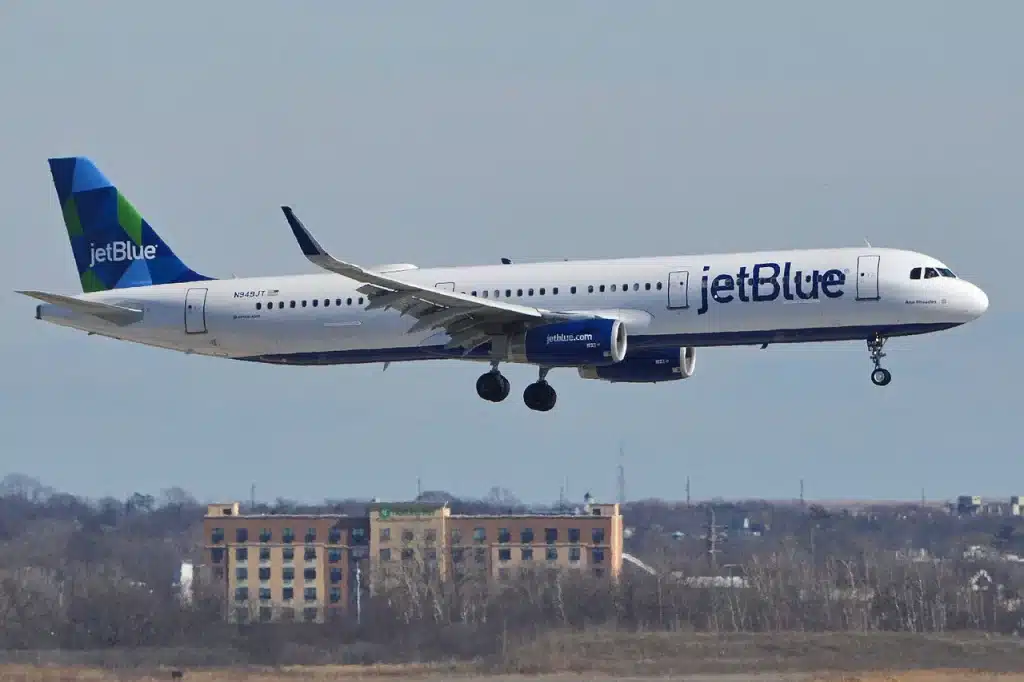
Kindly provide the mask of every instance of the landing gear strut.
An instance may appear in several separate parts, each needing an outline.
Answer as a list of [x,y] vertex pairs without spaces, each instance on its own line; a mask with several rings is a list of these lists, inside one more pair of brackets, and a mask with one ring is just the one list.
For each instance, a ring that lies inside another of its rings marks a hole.
[[888,370],[881,367],[881,361],[886,355],[882,350],[887,339],[876,333],[872,338],[867,341],[870,357],[874,365],[874,369],[871,375],[872,382],[877,386],[885,386],[889,384],[892,378],[891,374]]
[[503,401],[510,394],[510,382],[499,372],[497,363],[492,363],[492,369],[479,377],[476,383],[476,389],[479,396],[483,399],[488,401],[497,403]]
[[524,391],[523,398],[526,405],[529,409],[543,412],[550,411],[555,405],[557,397],[556,391],[547,383],[546,377],[550,369],[541,367],[539,371],[539,377],[538,381],[529,385]]

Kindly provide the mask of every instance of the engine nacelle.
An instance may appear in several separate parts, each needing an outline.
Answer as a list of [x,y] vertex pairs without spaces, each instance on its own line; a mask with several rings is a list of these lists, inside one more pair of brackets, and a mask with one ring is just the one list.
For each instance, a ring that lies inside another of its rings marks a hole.
[[508,341],[508,361],[553,366],[604,366],[620,362],[626,357],[627,341],[626,327],[620,320],[597,318],[556,323],[533,328],[524,333],[510,337]]
[[578,370],[580,378],[602,380],[611,382],[654,383],[684,379],[692,376],[695,368],[695,347],[685,347],[677,350],[654,349],[637,351],[618,364],[606,366],[581,366]]

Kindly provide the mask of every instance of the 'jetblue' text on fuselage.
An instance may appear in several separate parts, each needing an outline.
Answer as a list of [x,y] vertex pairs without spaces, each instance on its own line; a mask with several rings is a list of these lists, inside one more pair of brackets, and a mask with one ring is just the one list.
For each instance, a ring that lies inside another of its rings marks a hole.
[[844,295],[846,276],[843,270],[834,268],[823,271],[815,270],[808,272],[793,268],[793,263],[788,261],[782,264],[769,262],[755,264],[748,270],[747,266],[741,266],[736,274],[719,274],[709,281],[710,266],[704,266],[701,284],[701,300],[698,314],[708,313],[710,299],[722,305],[737,300],[741,302],[767,302],[777,300],[780,296],[786,300],[817,300],[822,293],[829,298],[838,298]]

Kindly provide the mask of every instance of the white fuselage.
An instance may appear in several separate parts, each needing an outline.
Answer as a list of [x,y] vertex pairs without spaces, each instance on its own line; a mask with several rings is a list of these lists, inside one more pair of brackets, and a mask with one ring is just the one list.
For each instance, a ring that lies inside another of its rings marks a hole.
[[[951,274],[942,262],[916,252],[865,247],[850,248],[413,269],[393,274],[408,282],[555,311],[590,311],[621,319],[628,330],[628,348],[668,348],[869,339],[874,334],[898,336],[938,331],[971,321],[987,310],[988,298],[978,287]],[[143,309],[143,319],[123,327],[46,303],[37,308],[37,318],[110,337],[186,352],[282,364],[336,364],[446,358],[489,359],[486,346],[465,356],[457,349],[446,349],[447,333],[434,329],[408,333],[416,320],[391,309],[365,310],[368,298],[357,290],[363,285],[338,274],[319,274],[232,279],[112,290],[76,298]],[[757,265],[760,282],[752,280]],[[919,279],[910,275],[918,267]]]

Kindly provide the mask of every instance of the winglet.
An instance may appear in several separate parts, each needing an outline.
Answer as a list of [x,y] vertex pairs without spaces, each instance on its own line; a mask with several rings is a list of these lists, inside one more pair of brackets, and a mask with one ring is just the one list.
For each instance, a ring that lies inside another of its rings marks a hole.
[[291,207],[287,206],[281,206],[282,210],[304,255],[308,257],[320,256],[324,256],[328,255],[325,249],[323,249],[297,217]]

